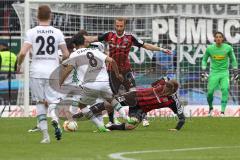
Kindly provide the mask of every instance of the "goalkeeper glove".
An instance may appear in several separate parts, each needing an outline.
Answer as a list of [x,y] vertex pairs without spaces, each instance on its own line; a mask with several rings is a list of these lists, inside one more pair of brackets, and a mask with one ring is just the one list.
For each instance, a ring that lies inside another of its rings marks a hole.
[[201,73],[201,81],[207,81],[209,76],[207,72],[205,71]]
[[233,81],[237,81],[239,77],[238,70],[236,69],[234,69],[232,74],[231,79]]

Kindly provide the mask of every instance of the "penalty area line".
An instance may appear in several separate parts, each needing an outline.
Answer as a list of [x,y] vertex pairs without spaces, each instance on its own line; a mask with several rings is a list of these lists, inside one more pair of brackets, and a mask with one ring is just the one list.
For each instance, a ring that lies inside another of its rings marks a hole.
[[152,150],[140,151],[124,152],[113,153],[108,155],[109,158],[117,160],[136,160],[138,159],[124,157],[124,156],[132,154],[137,154],[152,153],[169,152],[179,152],[192,151],[203,150],[220,149],[236,148],[240,148],[240,146],[220,146],[218,147],[206,147],[190,148],[173,149],[157,150]]

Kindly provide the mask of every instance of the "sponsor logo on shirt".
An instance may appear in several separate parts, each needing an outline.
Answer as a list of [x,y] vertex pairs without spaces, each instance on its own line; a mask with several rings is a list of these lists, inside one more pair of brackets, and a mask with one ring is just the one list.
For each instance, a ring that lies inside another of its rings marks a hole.
[[226,56],[224,55],[213,55],[213,57],[212,58],[216,60],[224,60]]

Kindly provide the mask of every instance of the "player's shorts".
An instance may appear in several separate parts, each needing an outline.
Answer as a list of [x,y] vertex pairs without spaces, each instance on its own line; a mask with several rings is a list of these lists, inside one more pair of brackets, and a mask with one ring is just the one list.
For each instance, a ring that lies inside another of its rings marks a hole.
[[111,99],[113,98],[113,94],[109,84],[109,82],[95,82],[91,83],[87,83],[83,85],[83,93],[79,101],[79,102],[83,104],[90,105],[94,104],[98,98],[103,99],[107,99],[105,100]]
[[32,78],[31,76],[30,81],[30,86],[32,95],[32,99],[37,102],[43,102],[44,100],[48,102],[49,103],[59,103],[61,98],[61,94],[52,89],[50,85],[49,86],[49,81],[48,79]]

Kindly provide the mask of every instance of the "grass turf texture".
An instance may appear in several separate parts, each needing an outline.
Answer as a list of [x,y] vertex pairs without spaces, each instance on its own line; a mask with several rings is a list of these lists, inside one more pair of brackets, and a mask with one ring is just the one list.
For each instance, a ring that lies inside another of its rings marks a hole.
[[[54,135],[52,126],[49,126],[51,138],[51,144],[41,144],[39,143],[42,137],[41,132],[33,133],[29,133],[26,131],[36,124],[36,118],[0,118],[0,160],[102,160],[111,159],[107,156],[112,153],[120,152],[176,149],[187,148],[210,147],[240,146],[240,118],[195,118],[187,119],[186,125],[184,127],[180,132],[171,132],[167,129],[175,127],[177,121],[173,119],[160,118],[152,119],[149,127],[145,128],[140,125],[138,128],[132,131],[114,131],[107,133],[93,133],[93,130],[96,130],[95,126],[89,121],[82,121],[78,122],[79,129],[75,132],[64,132],[62,141],[56,141]],[[164,152],[146,153],[125,155],[125,157],[144,160],[156,160],[154,159],[174,160],[240,160],[240,147],[238,148],[211,149],[192,151],[170,152],[172,151]]]

